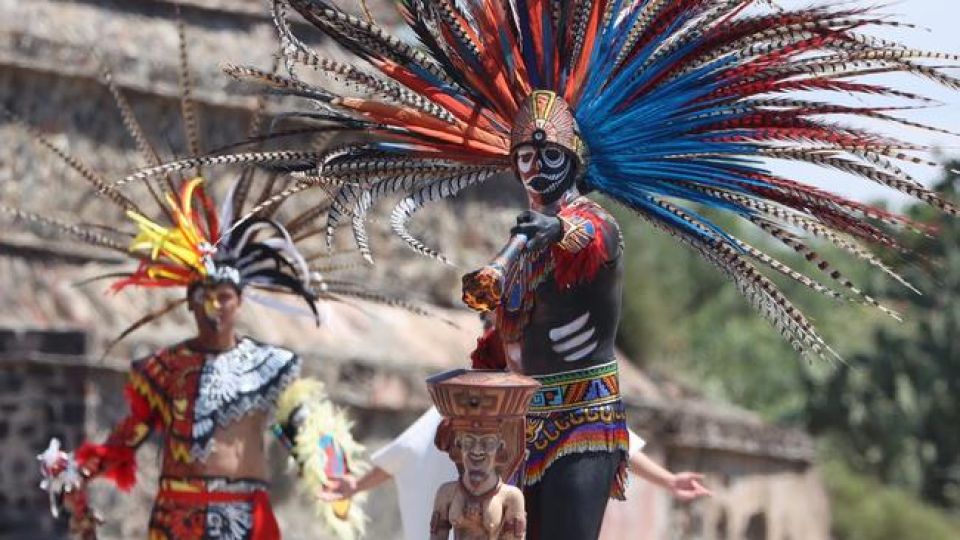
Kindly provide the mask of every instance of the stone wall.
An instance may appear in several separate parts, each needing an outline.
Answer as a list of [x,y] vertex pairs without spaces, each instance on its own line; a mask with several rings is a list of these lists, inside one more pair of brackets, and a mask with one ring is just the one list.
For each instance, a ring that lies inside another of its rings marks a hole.
[[726,405],[687,398],[682,400],[644,400],[636,389],[626,389],[625,393],[630,426],[648,442],[643,451],[656,462],[663,464],[671,471],[693,471],[705,474],[704,483],[714,495],[691,504],[677,503],[665,490],[631,476],[626,501],[612,501],[608,508],[601,540],[827,540],[830,536],[830,510],[827,495],[813,460],[815,454],[811,439],[800,431],[777,428],[762,421],[752,413]]
[[667,538],[715,540],[790,540],[825,539],[830,538],[830,514],[829,503],[816,467],[806,462],[795,462],[715,450],[672,448],[665,461],[671,470],[696,470],[706,474],[713,497],[693,505],[677,505],[674,509]]
[[76,358],[62,353],[78,347],[82,351],[85,336],[76,332],[15,332],[3,329],[0,333],[0,539],[22,539],[53,538],[60,529],[49,519],[40,519],[46,511],[47,499],[37,487],[39,482],[36,455],[43,450],[51,437],[56,436],[66,445],[75,446],[83,437],[86,415],[85,389],[83,381],[88,379],[88,368],[70,362]]

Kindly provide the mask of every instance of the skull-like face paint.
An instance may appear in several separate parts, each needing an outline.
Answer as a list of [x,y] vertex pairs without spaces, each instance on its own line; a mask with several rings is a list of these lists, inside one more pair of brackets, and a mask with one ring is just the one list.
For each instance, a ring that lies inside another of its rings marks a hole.
[[576,172],[575,158],[571,153],[559,145],[548,143],[541,146],[526,144],[518,146],[513,152],[514,164],[517,175],[523,184],[531,201],[541,206],[551,204],[559,199],[574,183]]

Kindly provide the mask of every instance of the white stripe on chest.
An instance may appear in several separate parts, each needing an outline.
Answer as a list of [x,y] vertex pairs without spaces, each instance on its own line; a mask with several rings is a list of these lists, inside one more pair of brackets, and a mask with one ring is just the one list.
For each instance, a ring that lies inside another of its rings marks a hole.
[[574,362],[587,357],[597,348],[598,343],[595,337],[596,330],[594,326],[588,325],[591,313],[585,312],[570,322],[552,329],[548,333],[553,351],[563,355],[563,360],[567,362]]

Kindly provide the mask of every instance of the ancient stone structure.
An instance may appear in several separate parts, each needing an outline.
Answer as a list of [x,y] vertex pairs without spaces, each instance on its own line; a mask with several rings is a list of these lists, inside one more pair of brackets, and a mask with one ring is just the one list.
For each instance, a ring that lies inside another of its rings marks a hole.
[[[144,329],[103,359],[104,344],[162,298],[133,293],[107,296],[104,282],[74,285],[107,269],[111,258],[57,242],[42,244],[0,226],[0,460],[0,540],[58,539],[64,531],[49,518],[33,458],[55,434],[72,448],[84,437],[100,437],[124,412],[121,393],[127,362],[153,348],[187,337],[190,328],[186,312]],[[91,52],[94,45],[116,73],[145,129],[167,157],[185,152],[177,113],[176,34],[171,4],[155,0],[0,0],[0,100],[51,138],[111,178],[140,165],[108,93],[98,81],[98,69]],[[829,526],[828,503],[815,471],[811,441],[803,435],[770,427],[749,413],[674,395],[623,362],[623,389],[633,427],[648,440],[647,453],[674,469],[703,470],[716,497],[689,507],[675,505],[664,492],[642,482],[632,482],[627,503],[611,503],[611,520],[603,539],[745,538],[779,540],[826,539]],[[245,306],[246,331],[305,354],[308,372],[325,381],[335,400],[353,408],[359,438],[372,450],[396,434],[430,404],[423,380],[432,373],[463,366],[480,328],[476,317],[463,310],[440,310],[459,327],[387,307],[330,305],[330,324],[318,330],[307,320],[259,326],[256,306]],[[226,144],[245,134],[255,99],[229,86],[217,67],[223,60],[269,67],[275,40],[261,0],[187,0],[182,2],[207,149]],[[104,208],[77,189],[71,171],[28,139],[19,126],[0,120],[0,197],[28,209],[69,208],[91,220]],[[376,252],[398,264],[377,266],[375,279],[386,284],[430,283],[419,292],[437,304],[455,306],[459,297],[460,271],[414,257],[395,241],[377,246]],[[140,452],[141,482],[131,495],[122,495],[106,486],[96,489],[94,501],[108,517],[103,539],[142,538],[157,460],[156,446],[148,443]],[[273,454],[273,495],[287,540],[319,538],[310,525],[312,510],[306,498],[297,494],[279,446]],[[482,264],[506,236],[513,209],[503,208],[500,228],[482,233],[467,230],[457,244],[432,243],[466,268]],[[369,514],[376,516],[368,538],[396,539],[399,515],[390,487],[371,496]],[[469,220],[495,201],[473,201],[445,212],[432,211],[416,218],[413,228],[430,242],[429,230],[443,220]]]

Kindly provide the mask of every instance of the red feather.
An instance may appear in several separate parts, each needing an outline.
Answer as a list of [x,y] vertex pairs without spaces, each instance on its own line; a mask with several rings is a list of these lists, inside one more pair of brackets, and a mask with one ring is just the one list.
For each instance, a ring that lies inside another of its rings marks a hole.
[[135,450],[127,446],[101,445],[85,442],[75,452],[76,460],[81,467],[86,467],[95,457],[99,462],[100,471],[92,471],[114,482],[121,491],[128,491],[135,485],[137,466]]

